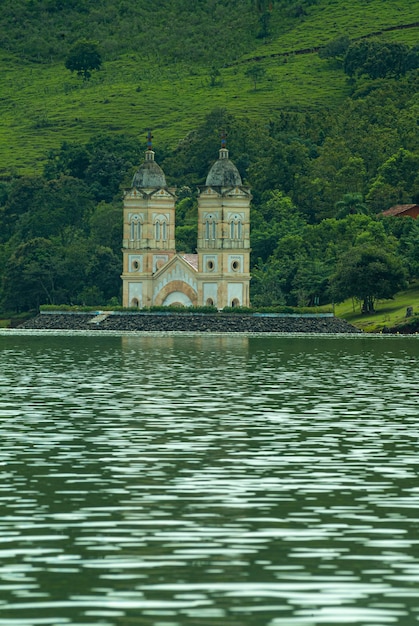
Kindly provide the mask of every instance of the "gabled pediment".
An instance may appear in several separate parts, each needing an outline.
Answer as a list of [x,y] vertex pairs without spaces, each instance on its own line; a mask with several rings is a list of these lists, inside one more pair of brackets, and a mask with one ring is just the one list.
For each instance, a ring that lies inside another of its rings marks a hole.
[[207,187],[201,188],[200,197],[203,198],[210,196],[235,197],[243,197],[251,199],[250,189],[242,186],[228,187],[211,187]]
[[201,193],[201,195],[205,196],[216,195],[220,195],[218,190],[215,189],[211,187],[206,187]]
[[250,193],[248,189],[241,187],[235,187],[224,191],[223,195],[225,196],[232,197],[244,197],[248,198],[250,195]]
[[172,275],[184,274],[185,272],[190,274],[191,276],[196,274],[197,270],[180,255],[178,253],[171,259],[162,267],[156,271],[155,276],[157,278],[161,278],[164,274],[168,273]]
[[140,189],[136,187],[124,190],[124,199],[149,198],[166,198],[175,199],[175,189],[170,188],[142,188]]
[[193,267],[178,254],[173,258],[154,274],[153,279],[155,295],[161,292],[162,289],[173,287],[172,291],[183,291],[182,284],[187,285],[196,292],[197,290],[197,270]]
[[152,197],[150,196],[161,198],[174,198],[175,196],[174,190],[173,190],[166,188],[159,188],[161,189],[157,189],[151,190],[148,194],[148,196]]
[[144,198],[148,197],[147,196],[147,194],[143,193],[143,191],[139,189],[135,188],[132,188],[124,190],[124,200]]

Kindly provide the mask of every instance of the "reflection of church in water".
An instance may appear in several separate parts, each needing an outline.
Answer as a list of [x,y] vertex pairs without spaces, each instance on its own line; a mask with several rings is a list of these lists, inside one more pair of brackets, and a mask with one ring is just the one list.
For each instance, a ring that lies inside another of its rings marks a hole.
[[141,308],[156,305],[180,304],[186,306],[213,305],[219,309],[229,306],[249,306],[249,266],[250,244],[249,236],[250,190],[243,186],[239,172],[230,159],[223,140],[219,158],[210,169],[204,186],[200,187],[198,199],[198,225],[197,254],[186,254],[176,251],[175,232],[175,189],[167,186],[164,173],[155,160],[150,140],[145,156],[145,160],[134,176],[131,188],[125,191],[124,200],[123,269],[123,306]]

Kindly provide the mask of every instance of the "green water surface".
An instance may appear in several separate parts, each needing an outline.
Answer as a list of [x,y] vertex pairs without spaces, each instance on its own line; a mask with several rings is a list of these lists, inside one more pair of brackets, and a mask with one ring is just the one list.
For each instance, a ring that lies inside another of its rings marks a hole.
[[419,426],[418,391],[419,338],[382,336],[174,336],[1,332],[0,343],[0,626],[70,625],[133,626],[240,626],[413,625],[419,622]]

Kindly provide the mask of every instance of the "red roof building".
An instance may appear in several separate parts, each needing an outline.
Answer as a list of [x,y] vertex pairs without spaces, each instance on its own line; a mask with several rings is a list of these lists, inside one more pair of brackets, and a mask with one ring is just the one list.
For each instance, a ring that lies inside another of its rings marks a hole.
[[419,215],[419,204],[400,204],[394,206],[387,210],[382,212],[382,216],[392,216],[403,217],[407,216],[411,217],[415,220]]

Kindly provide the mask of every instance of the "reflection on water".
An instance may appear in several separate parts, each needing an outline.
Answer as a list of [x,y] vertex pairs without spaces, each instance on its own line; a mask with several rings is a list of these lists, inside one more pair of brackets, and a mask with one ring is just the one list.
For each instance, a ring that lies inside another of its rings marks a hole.
[[1,333],[0,338],[0,626],[71,625],[131,626],[236,626],[411,625],[419,622],[419,481],[417,377],[419,343],[416,337],[291,337],[91,335]]

